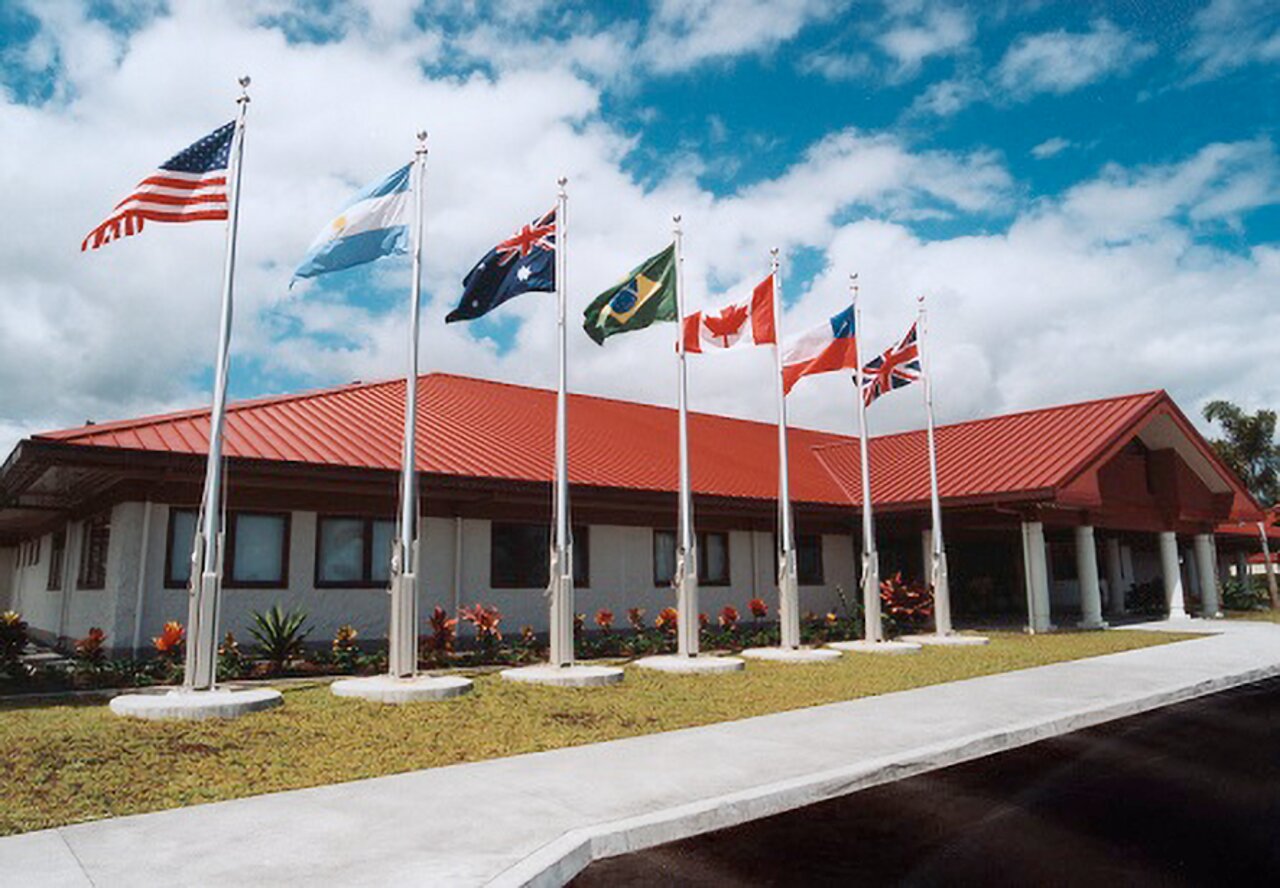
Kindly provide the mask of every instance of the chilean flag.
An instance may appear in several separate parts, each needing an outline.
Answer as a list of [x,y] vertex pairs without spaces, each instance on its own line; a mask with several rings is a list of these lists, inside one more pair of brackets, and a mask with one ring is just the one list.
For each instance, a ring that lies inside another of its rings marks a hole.
[[773,276],[771,274],[755,287],[749,300],[728,304],[715,314],[699,311],[686,316],[683,321],[684,350],[688,353],[699,353],[714,349],[727,349],[739,344],[762,345],[776,343],[776,329],[773,306],[774,302]]
[[858,361],[853,309],[851,305],[825,323],[809,330],[787,344],[782,359],[784,392],[789,392],[798,380],[803,376],[845,369],[857,369]]

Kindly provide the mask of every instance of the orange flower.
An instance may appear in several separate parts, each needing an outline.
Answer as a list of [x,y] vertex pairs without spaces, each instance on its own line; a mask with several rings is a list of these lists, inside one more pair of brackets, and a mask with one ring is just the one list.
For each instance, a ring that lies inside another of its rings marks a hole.
[[612,611],[607,609],[600,609],[595,616],[595,623],[602,629],[606,631],[610,630],[614,622],[614,615]]
[[677,628],[678,620],[678,613],[676,609],[668,606],[661,611],[655,621],[655,626],[661,630],[669,633],[674,634]]
[[178,652],[185,640],[185,629],[179,621],[169,621],[165,625],[161,635],[153,638],[153,645],[159,654],[172,654]]

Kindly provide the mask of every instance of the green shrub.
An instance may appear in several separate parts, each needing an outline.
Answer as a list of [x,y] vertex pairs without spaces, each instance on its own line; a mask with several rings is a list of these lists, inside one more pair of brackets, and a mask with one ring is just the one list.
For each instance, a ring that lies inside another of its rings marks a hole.
[[305,639],[310,630],[310,626],[304,626],[307,616],[304,611],[285,612],[276,604],[266,613],[252,612],[253,624],[250,628],[250,632],[258,643],[263,657],[276,673],[282,672],[289,661],[300,658],[304,650]]
[[1222,585],[1222,605],[1225,609],[1237,611],[1248,611],[1266,609],[1269,604],[1269,597],[1264,585],[1259,578],[1248,577],[1244,579],[1229,579]]
[[29,641],[28,626],[19,613],[11,610],[0,614],[0,673],[14,679],[22,679],[29,676],[29,671],[21,660],[21,656]]

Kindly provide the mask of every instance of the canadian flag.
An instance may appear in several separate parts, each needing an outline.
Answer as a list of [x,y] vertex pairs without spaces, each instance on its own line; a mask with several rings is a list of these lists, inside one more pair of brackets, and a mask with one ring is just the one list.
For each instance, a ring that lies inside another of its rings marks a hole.
[[686,316],[683,322],[684,351],[691,353],[700,353],[714,349],[727,349],[739,344],[762,345],[776,343],[776,329],[773,306],[774,302],[773,276],[769,275],[755,287],[750,299],[726,305],[716,313],[699,311]]

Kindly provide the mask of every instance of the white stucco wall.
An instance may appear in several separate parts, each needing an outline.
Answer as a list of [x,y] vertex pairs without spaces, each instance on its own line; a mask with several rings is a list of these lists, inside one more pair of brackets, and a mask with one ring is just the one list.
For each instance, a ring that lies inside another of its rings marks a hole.
[[[6,573],[16,579],[14,599],[32,626],[52,635],[81,638],[91,626],[103,627],[114,650],[147,652],[167,620],[187,621],[187,590],[164,588],[169,506],[144,504],[122,503],[113,510],[105,590],[46,591],[50,539],[43,540],[40,564]],[[220,626],[248,644],[252,613],[275,605],[306,611],[312,628],[309,641],[324,642],[345,622],[354,625],[363,640],[380,640],[386,637],[388,599],[384,588],[318,589],[314,587],[316,515],[310,512],[291,513],[288,584],[284,589],[223,589]],[[592,618],[601,607],[613,610],[618,626],[625,625],[627,608],[644,607],[649,620],[676,599],[668,586],[654,587],[652,571],[652,529],[598,524],[590,528],[590,585],[577,591],[576,609]],[[463,519],[459,603],[465,606],[480,602],[498,607],[503,614],[502,629],[512,634],[525,624],[545,632],[548,608],[542,589],[493,589],[490,583],[490,521]],[[730,585],[702,588],[700,609],[713,617],[727,603],[746,615],[747,600],[758,595],[776,612],[771,533],[730,532]],[[420,608],[422,633],[429,631],[429,615],[437,604],[452,613],[455,603],[456,520],[432,517],[426,521]],[[801,610],[820,613],[837,608],[836,586],[842,586],[851,601],[856,584],[853,546],[848,536],[824,536],[824,585],[801,587]],[[66,569],[70,588],[78,569],[79,525],[69,528]],[[135,616],[140,579],[143,585],[142,608],[135,633]]]
[[12,606],[13,586],[17,547],[0,547],[0,611],[10,610]]

